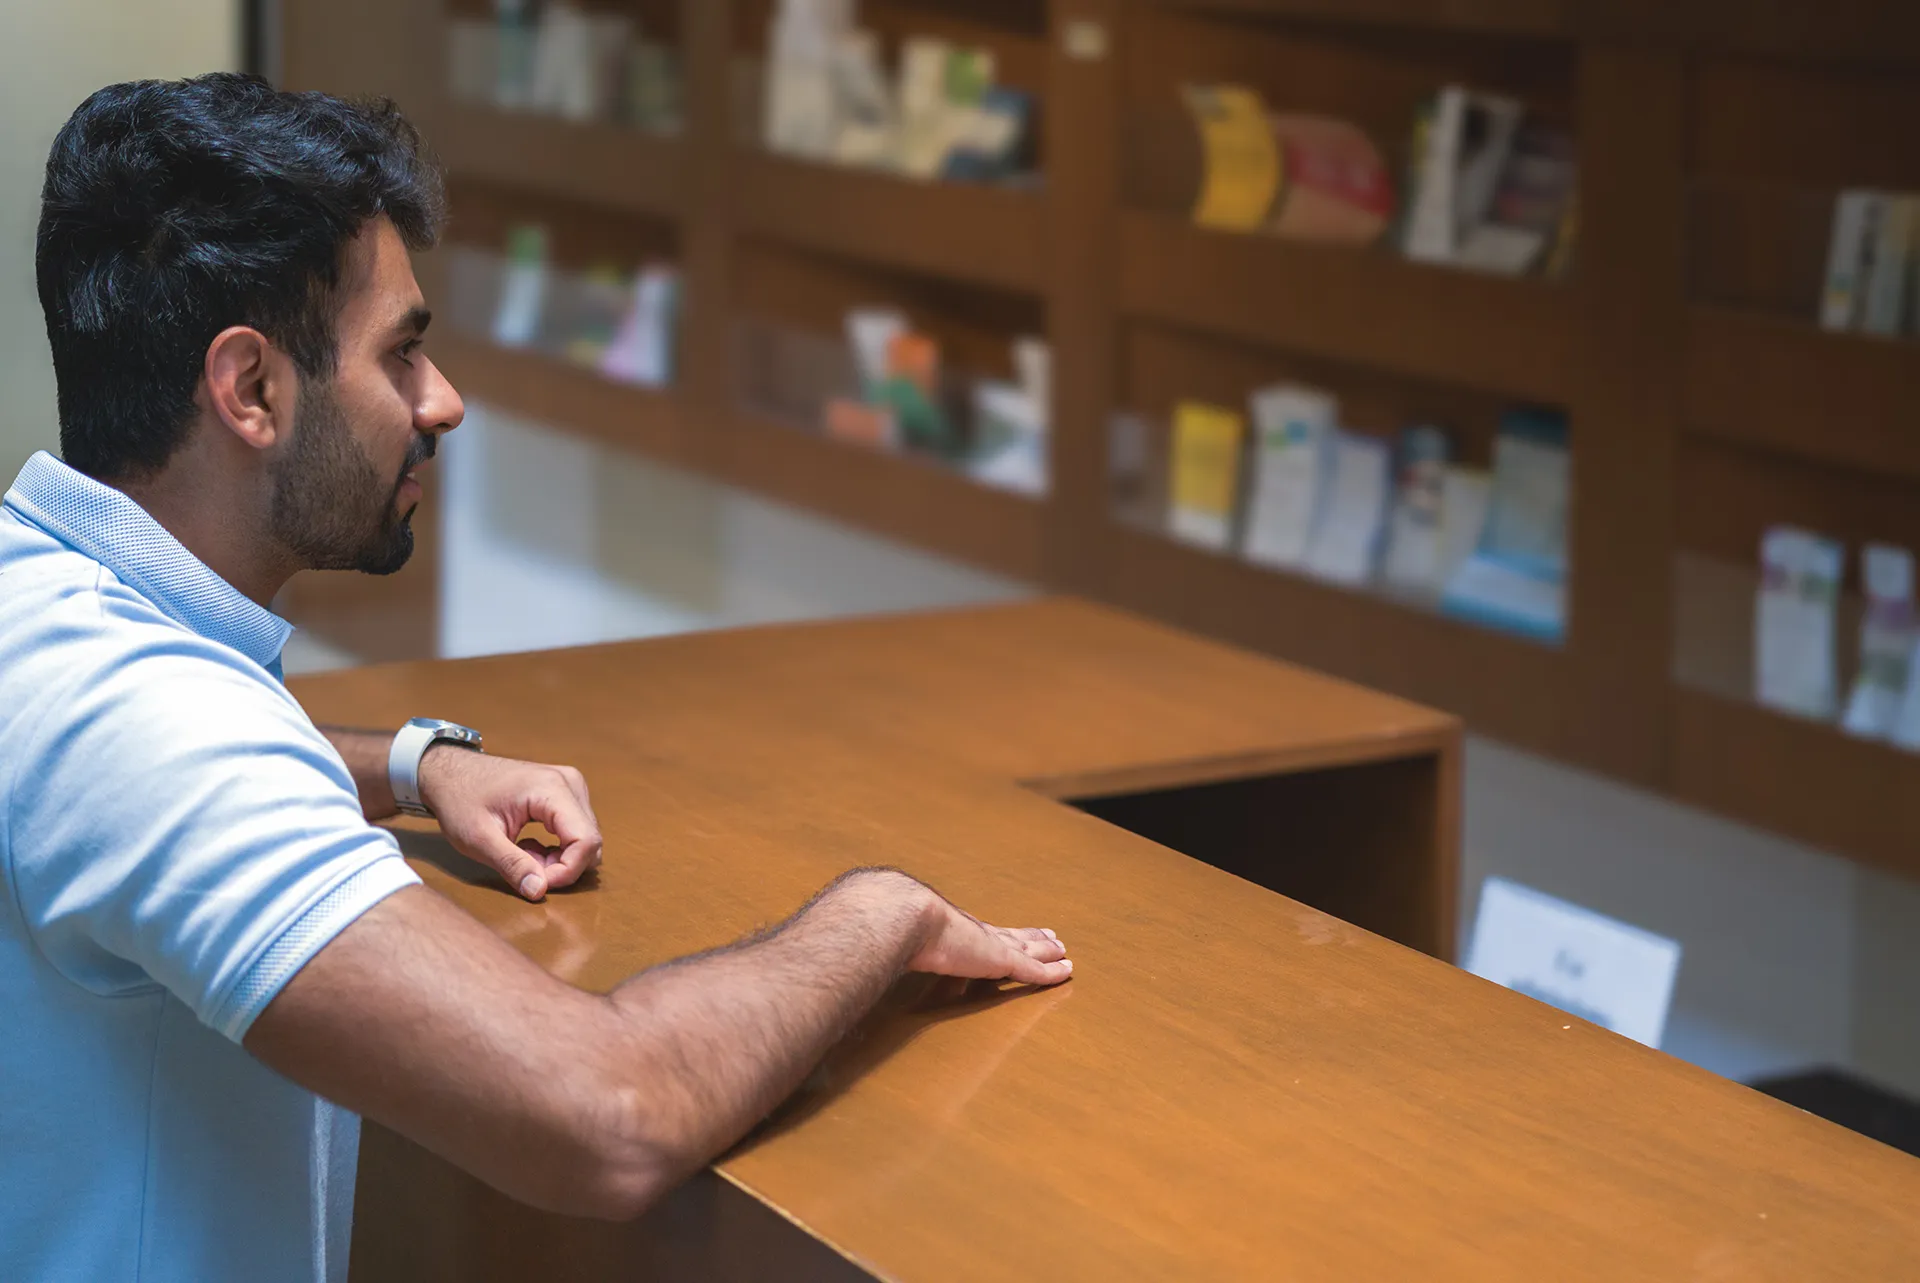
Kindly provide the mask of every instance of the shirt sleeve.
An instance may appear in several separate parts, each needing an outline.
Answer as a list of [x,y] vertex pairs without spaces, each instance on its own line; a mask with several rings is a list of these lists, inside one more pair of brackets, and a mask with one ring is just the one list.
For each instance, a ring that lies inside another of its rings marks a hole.
[[29,932],[50,963],[76,984],[104,995],[163,985],[215,1030],[237,1042],[290,978],[345,927],[391,893],[418,882],[391,834],[366,823],[346,765],[291,698],[246,661],[201,638],[154,641],[60,697],[28,746],[29,778],[16,781],[8,819],[14,882]]

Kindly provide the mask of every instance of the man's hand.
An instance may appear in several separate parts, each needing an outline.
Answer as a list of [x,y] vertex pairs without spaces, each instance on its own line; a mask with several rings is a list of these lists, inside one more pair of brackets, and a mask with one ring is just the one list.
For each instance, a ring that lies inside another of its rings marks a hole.
[[[540,765],[491,756],[449,744],[436,744],[427,751],[420,768],[421,799],[436,817],[448,841],[465,856],[497,870],[526,900],[539,901],[549,889],[568,886],[602,861],[602,838],[583,776],[572,767]],[[520,836],[523,830],[536,822],[560,840],[557,846]]]
[[908,970],[970,980],[1009,980],[1032,985],[1054,985],[1068,978],[1072,972],[1072,961],[1066,959],[1066,948],[1051,930],[1040,928],[1002,928],[985,924],[935,894],[937,915],[929,938],[908,963]]

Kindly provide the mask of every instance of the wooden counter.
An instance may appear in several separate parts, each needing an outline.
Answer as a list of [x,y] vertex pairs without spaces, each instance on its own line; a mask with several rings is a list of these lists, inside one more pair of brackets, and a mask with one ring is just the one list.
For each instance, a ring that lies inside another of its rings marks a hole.
[[846,866],[900,864],[992,921],[1053,926],[1070,945],[1077,976],[1062,988],[913,1011],[909,994],[842,1048],[792,1104],[681,1194],[630,1227],[571,1221],[518,1208],[389,1133],[367,1129],[352,1262],[355,1279],[989,1279],[1865,1279],[1909,1276],[1920,1255],[1920,1165],[1904,1155],[1475,978],[1302,902],[1443,956],[1453,945],[1459,738],[1453,721],[1415,706],[1075,602],[709,635],[558,653],[362,670],[294,684],[316,718],[381,726],[424,713],[480,725],[497,753],[576,764],[587,773],[609,845],[598,884],[530,907],[458,864],[431,830],[403,836],[425,877],[545,966],[590,989],[777,919]]

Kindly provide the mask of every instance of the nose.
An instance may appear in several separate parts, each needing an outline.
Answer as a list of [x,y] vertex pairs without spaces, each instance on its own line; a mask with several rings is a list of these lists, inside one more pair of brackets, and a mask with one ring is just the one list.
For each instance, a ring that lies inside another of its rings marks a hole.
[[426,360],[426,376],[422,381],[422,394],[415,407],[415,426],[419,431],[437,436],[453,431],[463,422],[465,410],[463,399],[454,387],[430,360]]

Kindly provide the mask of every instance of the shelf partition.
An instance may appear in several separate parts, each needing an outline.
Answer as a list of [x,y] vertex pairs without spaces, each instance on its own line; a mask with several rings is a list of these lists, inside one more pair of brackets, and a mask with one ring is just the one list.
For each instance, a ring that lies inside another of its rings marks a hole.
[[1353,589],[1251,564],[1232,556],[1179,543],[1163,535],[1115,521],[1107,527],[1117,573],[1102,588],[1102,596],[1115,604],[1414,700],[1448,707],[1480,731],[1539,752],[1563,755],[1575,750],[1566,718],[1568,667],[1563,649],[1479,627],[1373,591]]
[[836,441],[799,426],[745,411],[733,415],[721,437],[722,452],[712,472],[722,479],[767,496],[816,511],[915,546],[1026,582],[1039,582],[1043,573],[1043,505],[1036,500],[984,485],[934,460],[910,454],[886,452]]
[[1853,467],[1879,474],[1920,480],[1920,343],[1911,338],[1827,332],[1804,320],[1697,304],[1689,310],[1684,403],[1685,427],[1699,435],[1819,462]]
[[860,448],[749,411],[707,412],[692,408],[677,394],[620,384],[579,366],[533,352],[501,348],[452,333],[434,336],[434,357],[464,394],[508,408],[535,411],[559,428],[895,538],[930,551],[1030,582],[1042,577],[1040,502],[988,487],[931,460]]
[[1885,744],[1861,740],[1827,724],[1799,719],[1747,702],[1683,689],[1676,691],[1671,787],[1676,798],[1911,877],[1920,877],[1920,756]]
[[665,464],[705,471],[711,450],[676,392],[617,383],[588,369],[531,350],[506,348],[450,330],[433,334],[430,348],[433,358],[464,396],[516,411],[535,412],[570,431],[609,446],[634,451]]
[[1157,8],[1198,10],[1292,20],[1351,23],[1469,33],[1538,37],[1570,36],[1576,31],[1575,7],[1566,0],[1455,0],[1439,5],[1430,0],[1150,0]]
[[618,210],[654,216],[680,216],[688,205],[686,146],[679,136],[605,123],[575,123],[556,117],[443,102],[434,105],[425,125],[429,142],[451,177],[482,180]]
[[1565,405],[1573,392],[1576,356],[1573,292],[1568,284],[1516,279],[1412,263],[1384,251],[1301,244],[1270,236],[1207,231],[1169,214],[1127,210],[1120,216],[1120,291],[1122,308],[1132,314],[1279,348],[1440,380],[1524,399]]
[[1199,10],[1304,21],[1351,23],[1425,31],[1666,43],[1719,48],[1765,57],[1920,65],[1920,8],[1898,0],[1826,0],[1817,6],[1801,0],[1496,0],[1149,0],[1155,7]]
[[742,149],[731,168],[731,206],[739,230],[816,251],[854,257],[873,264],[1017,290],[1037,290],[1046,270],[1043,196],[1038,190],[974,183],[914,181],[872,171],[798,161]]

